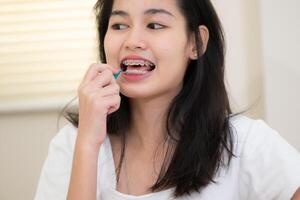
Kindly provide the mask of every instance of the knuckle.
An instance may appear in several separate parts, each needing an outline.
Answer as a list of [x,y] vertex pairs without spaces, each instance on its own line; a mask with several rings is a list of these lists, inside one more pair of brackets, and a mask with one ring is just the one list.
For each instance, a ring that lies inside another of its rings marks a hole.
[[110,69],[111,67],[112,66],[106,63],[101,64],[106,68]]
[[108,86],[111,78],[110,77],[108,74],[103,74],[101,78],[101,84],[104,86]]
[[90,65],[88,69],[88,71],[93,71],[93,70],[98,68],[98,65],[95,63],[94,63]]
[[119,101],[113,106],[117,109],[116,110],[120,108],[120,101]]
[[89,68],[88,71],[99,71],[100,72],[104,70],[106,68],[102,65],[104,64],[98,63],[92,63]]
[[92,63],[89,68],[89,69],[98,68],[99,66],[99,64],[97,63]]

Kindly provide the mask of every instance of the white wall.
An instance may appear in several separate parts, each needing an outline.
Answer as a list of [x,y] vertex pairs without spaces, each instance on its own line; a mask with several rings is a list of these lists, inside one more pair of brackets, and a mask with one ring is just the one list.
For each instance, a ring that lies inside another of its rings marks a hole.
[[[13,113],[0,113],[0,200],[29,200],[33,199],[37,184],[38,179],[42,165],[46,157],[50,139],[57,133],[56,122],[58,118],[58,111],[44,110],[39,112]],[[66,122],[62,118],[61,125],[62,125]]]
[[284,1],[280,0],[265,0],[260,1],[261,11],[261,24],[264,60],[265,99],[265,113],[267,121],[277,130],[288,139],[289,142],[300,149],[300,130],[299,126],[300,120],[300,58],[299,54],[300,52],[300,11],[300,0],[294,0]]
[[263,65],[261,45],[260,19],[259,12],[258,0],[245,1],[235,0],[212,0],[219,14],[224,30],[227,44],[226,67],[226,77],[228,85],[228,89],[231,99],[232,106],[235,112],[246,110],[248,110],[247,115],[256,118],[264,118],[264,112],[263,75]]
[[300,151],[299,119],[300,107],[300,63],[298,54],[300,51],[299,45],[300,27],[300,13],[298,12],[300,7],[300,1],[294,0],[287,1],[275,0],[265,0],[261,1],[257,0],[246,1],[234,0],[213,0],[219,13],[224,26],[227,40],[227,76],[229,92],[232,98],[232,104],[236,111],[240,111],[254,104],[255,105],[247,114],[252,117],[264,119],[271,127],[275,129],[291,144]]

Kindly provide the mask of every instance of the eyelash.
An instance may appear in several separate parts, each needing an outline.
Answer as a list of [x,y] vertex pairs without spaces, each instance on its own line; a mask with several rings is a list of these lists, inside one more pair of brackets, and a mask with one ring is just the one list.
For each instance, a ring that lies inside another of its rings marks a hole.
[[[166,27],[167,26],[162,25],[158,23],[150,23],[150,24],[149,23],[147,27],[149,27],[149,25],[157,25],[161,27],[159,28],[154,29],[156,28],[150,28],[154,30],[162,29]],[[112,27],[112,29],[117,30],[122,30],[124,29],[119,29],[117,28],[121,25],[125,25],[123,24],[114,24],[110,27]]]

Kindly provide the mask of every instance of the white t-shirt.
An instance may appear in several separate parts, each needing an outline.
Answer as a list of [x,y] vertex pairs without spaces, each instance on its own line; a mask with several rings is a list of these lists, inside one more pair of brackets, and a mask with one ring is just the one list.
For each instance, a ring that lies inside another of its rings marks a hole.
[[[199,193],[195,192],[189,196],[185,196],[177,199],[202,200],[265,200],[275,199],[280,200],[286,200],[290,199],[300,185],[300,154],[291,146],[275,131],[269,127],[261,120],[253,120],[243,116],[235,116],[230,120],[234,133],[235,156],[232,160],[228,171],[222,167],[216,177],[216,182],[209,185]],[[73,154],[77,132],[77,128],[68,123],[52,140],[49,147],[48,156],[44,164],[41,174],[35,198],[35,200],[61,200],[66,199],[71,171]],[[115,169],[110,142],[108,136],[99,151],[97,186],[97,200],[156,200],[173,199],[172,194],[173,188],[159,192],[138,196],[122,194],[116,190],[116,180]]]

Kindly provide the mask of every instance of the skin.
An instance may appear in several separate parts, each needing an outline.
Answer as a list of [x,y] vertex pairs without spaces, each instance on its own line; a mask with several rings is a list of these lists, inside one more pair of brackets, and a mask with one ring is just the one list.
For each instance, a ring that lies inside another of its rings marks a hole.
[[[135,195],[141,195],[151,192],[147,189],[155,182],[165,154],[165,149],[161,144],[166,134],[164,127],[165,114],[170,102],[182,87],[182,82],[189,60],[197,58],[194,39],[187,34],[185,30],[186,23],[174,0],[115,0],[112,11],[121,10],[127,13],[127,17],[121,16],[114,16],[110,18],[108,30],[104,42],[107,64],[92,64],[86,73],[78,89],[79,103],[79,117],[78,135],[76,140],[70,184],[67,199],[72,200],[79,199],[96,200],[97,166],[98,153],[107,133],[106,125],[107,115],[117,110],[120,105],[120,92],[130,98],[131,110],[133,122],[128,133],[126,153],[126,164],[128,183],[125,178],[124,170],[121,170],[120,179],[116,189],[120,192]],[[141,81],[135,82],[126,81],[122,76],[116,82],[112,75],[120,68],[121,59],[129,55],[139,55],[155,63],[156,67],[151,76]],[[116,137],[110,137],[116,167],[120,154],[120,139]],[[200,34],[203,41],[203,50],[205,50],[209,37],[209,32],[205,26],[199,26]],[[173,15],[159,14],[145,15],[143,12],[151,8],[165,9]]]
[[98,155],[100,147],[104,140],[106,133],[106,119],[108,114],[117,110],[120,104],[119,87],[113,77],[113,72],[116,72],[109,65],[101,64],[94,64],[91,65],[78,89],[79,103],[79,121],[77,139],[76,139],[71,176],[67,199],[71,200],[80,199],[96,199],[96,188],[97,166]]
[[[196,59],[197,56],[193,39],[188,40],[185,30],[185,22],[183,17],[179,12],[173,0],[130,0],[124,1],[116,0],[112,9],[125,10],[128,14],[128,18],[116,17],[111,17],[108,31],[105,37],[105,50],[108,64],[92,64],[88,70],[78,89],[79,103],[79,118],[78,135],[76,141],[70,183],[68,193],[68,200],[81,199],[96,199],[97,156],[107,133],[106,125],[107,115],[117,110],[120,104],[120,87],[122,93],[131,98],[133,123],[128,134],[128,144],[131,148],[126,149],[128,177],[135,177],[130,182],[130,193],[137,195],[148,193],[148,187],[153,184],[161,164],[165,149],[159,149],[155,163],[152,159],[158,143],[162,141],[166,133],[163,127],[162,119],[170,101],[182,87],[182,81],[189,59]],[[135,83],[128,83],[122,76],[118,79],[118,83],[114,80],[112,71],[117,73],[122,57],[134,54],[145,57],[156,64],[156,69],[148,79]],[[144,15],[144,11],[150,8],[157,8],[164,9],[172,13],[173,18],[164,14]],[[119,156],[120,138],[111,138],[112,145],[115,162],[117,162]],[[204,27],[199,27],[205,48],[208,38],[208,30]],[[124,182],[122,173],[117,190],[126,193]],[[125,25],[121,31],[110,28],[113,23],[121,23]],[[135,181],[141,177],[141,181]],[[132,155],[136,155],[134,160]]]
[[297,191],[296,191],[291,200],[300,200],[300,187],[298,187]]
[[[135,0],[124,1],[120,0],[116,0],[113,7],[113,11],[118,10],[126,11],[127,16],[117,15],[113,15],[110,19],[109,24],[109,28],[105,37],[104,45],[106,54],[107,62],[113,66],[119,66],[123,57],[130,55],[139,55],[155,63],[156,67],[151,76],[145,80],[132,82],[128,81],[121,76],[118,80],[121,89],[121,93],[130,98],[130,104],[133,105],[131,110],[133,119],[128,135],[126,154],[126,165],[127,177],[130,177],[128,186],[126,186],[126,177],[123,170],[121,171],[119,184],[117,188],[120,192],[138,195],[149,193],[148,188],[153,185],[157,177],[162,164],[166,149],[162,146],[157,147],[164,139],[166,132],[164,125],[165,114],[170,102],[178,93],[182,87],[182,82],[189,60],[195,58],[196,53],[193,39],[189,39],[185,30],[186,23],[174,0],[139,1]],[[116,138],[111,138],[112,147],[115,160],[115,165],[118,165],[120,150],[120,141]],[[160,8],[166,10],[173,15],[161,14],[144,15],[144,11],[151,8]],[[204,27],[200,27],[207,42],[208,30]]]

